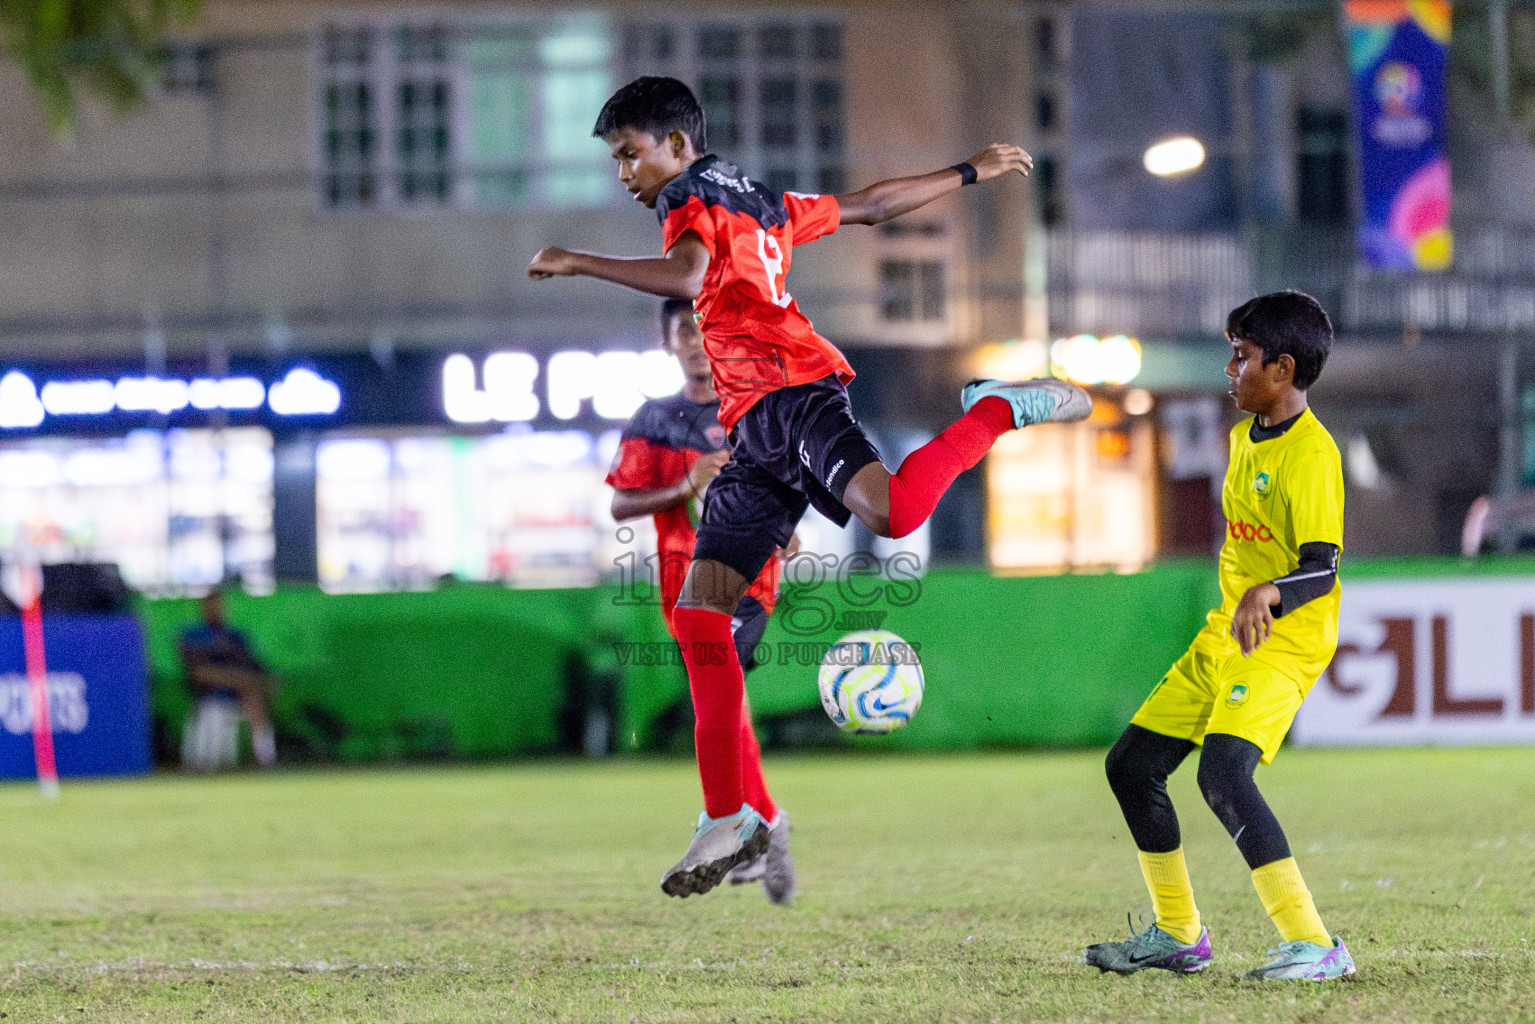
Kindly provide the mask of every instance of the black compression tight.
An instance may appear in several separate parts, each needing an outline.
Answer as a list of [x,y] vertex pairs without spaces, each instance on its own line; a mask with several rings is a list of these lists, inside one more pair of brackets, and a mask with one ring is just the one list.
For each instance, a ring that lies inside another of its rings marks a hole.
[[1107,776],[1138,849],[1150,853],[1168,853],[1182,845],[1177,816],[1166,790],[1166,779],[1196,746],[1191,742],[1170,737],[1133,725],[1128,726],[1108,755],[1106,762]]
[[1251,869],[1290,857],[1291,852],[1283,830],[1255,784],[1253,775],[1262,753],[1259,747],[1247,740],[1227,734],[1206,734],[1198,772],[1198,783],[1207,803],[1230,834]]
[[[1173,738],[1131,724],[1111,750],[1105,763],[1108,778],[1138,849],[1151,853],[1169,853],[1182,845],[1177,815],[1166,790],[1166,780],[1194,748],[1192,741]],[[1291,856],[1282,830],[1252,778],[1262,751],[1248,740],[1225,734],[1206,735],[1198,772],[1198,783],[1208,805],[1231,834],[1250,869]]]

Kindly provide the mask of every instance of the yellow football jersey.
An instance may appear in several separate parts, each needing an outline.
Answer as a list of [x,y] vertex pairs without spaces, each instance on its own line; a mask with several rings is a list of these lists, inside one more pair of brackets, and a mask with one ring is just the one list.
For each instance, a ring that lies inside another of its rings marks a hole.
[[[1217,637],[1225,637],[1218,653],[1230,654],[1238,649],[1229,632],[1231,616],[1244,593],[1254,585],[1288,575],[1298,567],[1300,544],[1322,541],[1343,548],[1344,492],[1340,452],[1330,435],[1308,408],[1281,437],[1255,442],[1250,435],[1252,418],[1241,421],[1231,432],[1230,460],[1223,487],[1222,506],[1228,528],[1218,560],[1223,605],[1209,613],[1208,626],[1201,635],[1209,649]],[[1336,648],[1340,587],[1335,585],[1332,591],[1275,620],[1273,635],[1263,646],[1267,654],[1298,658],[1297,671],[1313,676],[1323,670]]]

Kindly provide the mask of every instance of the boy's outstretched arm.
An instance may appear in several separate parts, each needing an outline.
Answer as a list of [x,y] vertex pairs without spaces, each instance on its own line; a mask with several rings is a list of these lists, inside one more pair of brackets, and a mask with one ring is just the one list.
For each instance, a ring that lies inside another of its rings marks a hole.
[[[841,211],[840,224],[877,224],[908,213],[958,189],[964,183],[961,173],[952,167],[925,175],[885,180],[859,191],[836,197]],[[1033,158],[1020,147],[1007,144],[992,144],[968,159],[968,163],[976,169],[976,182],[983,182],[1011,172],[1027,175],[1033,166]]]
[[611,282],[653,295],[693,300],[699,295],[710,261],[710,252],[696,233],[686,232],[660,257],[629,258],[570,251],[556,247],[547,248],[538,253],[526,271],[532,280],[546,280],[554,277],[584,275]]

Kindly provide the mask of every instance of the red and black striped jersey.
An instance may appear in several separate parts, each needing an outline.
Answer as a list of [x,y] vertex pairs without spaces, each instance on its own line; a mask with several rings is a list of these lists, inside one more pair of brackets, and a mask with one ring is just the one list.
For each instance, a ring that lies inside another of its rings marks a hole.
[[[654,490],[673,486],[683,479],[700,456],[726,447],[726,432],[717,419],[719,402],[696,403],[679,394],[642,403],[623,431],[618,452],[605,481],[618,490]],[[658,570],[663,610],[668,626],[695,546],[697,521],[702,510],[699,498],[692,498],[684,505],[656,513],[653,517],[658,539]],[[771,558],[748,592],[770,612],[776,600],[779,577],[779,560]]]
[[661,191],[655,204],[667,250],[686,232],[696,233],[712,257],[695,305],[721,403],[719,421],[728,429],[765,393],[835,375],[846,384],[855,376],[844,355],[830,342],[818,335],[785,286],[793,248],[836,231],[841,213],[835,197],[775,191],[745,177],[733,166],[711,155],[699,159]]

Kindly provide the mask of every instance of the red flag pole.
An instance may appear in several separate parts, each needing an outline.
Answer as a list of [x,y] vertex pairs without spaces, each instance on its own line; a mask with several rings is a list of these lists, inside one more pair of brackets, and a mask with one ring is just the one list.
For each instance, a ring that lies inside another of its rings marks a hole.
[[22,608],[23,646],[33,714],[32,720],[35,763],[40,790],[46,799],[55,799],[60,793],[53,741],[41,609],[40,570],[35,566],[23,566],[20,570],[23,592],[27,599]]

